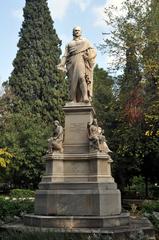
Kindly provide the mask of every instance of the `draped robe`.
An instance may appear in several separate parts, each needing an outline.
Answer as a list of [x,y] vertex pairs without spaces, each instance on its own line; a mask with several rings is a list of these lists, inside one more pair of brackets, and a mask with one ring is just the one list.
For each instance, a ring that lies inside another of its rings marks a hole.
[[80,81],[82,80],[86,81],[87,87],[87,94],[89,99],[91,99],[92,95],[93,79],[93,69],[95,62],[96,53],[95,49],[91,46],[90,42],[86,39],[82,38],[83,39],[73,40],[66,46],[65,56],[66,58],[66,63],[67,73],[69,80],[69,90],[70,100],[72,100],[76,99],[77,102],[82,101],[82,93],[80,87]]

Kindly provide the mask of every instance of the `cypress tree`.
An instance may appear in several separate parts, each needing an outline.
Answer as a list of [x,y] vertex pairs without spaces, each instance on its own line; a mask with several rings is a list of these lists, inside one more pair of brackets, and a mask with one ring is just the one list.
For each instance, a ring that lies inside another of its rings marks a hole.
[[47,3],[47,0],[26,0],[26,4],[24,8],[24,20],[19,34],[20,38],[18,44],[18,51],[16,57],[13,62],[14,69],[9,80],[9,85],[17,98],[13,106],[13,111],[20,112],[22,108],[28,109],[31,113],[40,115],[45,121],[50,121],[61,118],[61,107],[66,93],[64,79],[62,75],[57,71],[56,66],[59,62],[61,41],[59,39],[53,24]]

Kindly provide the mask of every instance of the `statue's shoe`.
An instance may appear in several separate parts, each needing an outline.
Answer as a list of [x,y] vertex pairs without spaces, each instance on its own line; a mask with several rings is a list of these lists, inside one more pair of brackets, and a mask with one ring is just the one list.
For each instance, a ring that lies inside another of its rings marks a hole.
[[89,99],[88,98],[84,98],[84,103],[89,103]]

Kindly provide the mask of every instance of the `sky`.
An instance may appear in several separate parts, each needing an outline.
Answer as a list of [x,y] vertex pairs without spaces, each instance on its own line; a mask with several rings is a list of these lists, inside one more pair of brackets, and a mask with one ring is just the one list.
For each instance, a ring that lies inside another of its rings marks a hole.
[[[60,39],[62,40],[62,49],[63,51],[65,46],[72,38],[72,29],[76,26],[80,26],[82,30],[82,35],[90,40],[91,43],[96,47],[103,42],[104,37],[102,33],[106,32],[107,28],[106,24],[104,20],[105,16],[104,12],[104,8],[112,4],[119,6],[123,0],[48,0],[48,4],[54,24],[54,26]],[[25,0],[2,0],[0,11],[0,73],[0,94],[2,90],[1,84],[5,81],[7,81],[13,69],[12,62],[16,56],[17,48],[17,44],[19,39],[18,35],[23,21],[23,9],[25,5]],[[110,57],[103,54],[97,49],[97,64],[101,67],[107,70],[108,66],[109,58]]]

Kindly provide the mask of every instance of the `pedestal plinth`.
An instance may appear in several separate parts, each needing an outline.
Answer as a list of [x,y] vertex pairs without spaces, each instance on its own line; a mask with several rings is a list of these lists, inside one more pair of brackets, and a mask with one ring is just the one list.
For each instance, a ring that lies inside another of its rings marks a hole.
[[36,191],[35,204],[35,215],[26,216],[23,221],[28,225],[38,226],[40,221],[40,227],[68,227],[71,220],[71,224],[76,227],[80,226],[85,227],[103,227],[107,225],[116,226],[128,224],[129,219],[127,214],[121,214],[121,199],[120,192],[117,187],[111,174],[111,167],[112,159],[108,154],[95,151],[90,151],[89,146],[88,132],[87,128],[88,122],[92,122],[94,115],[94,111],[92,105],[82,104],[68,104],[64,107],[65,117],[65,128],[64,149],[64,153],[56,153],[45,155],[46,163],[46,171],[39,185],[39,190]]
[[88,104],[79,104],[75,104],[67,103],[63,109],[64,109],[65,115],[65,131],[64,148],[64,152],[67,153],[74,154],[72,153],[78,154],[89,153],[89,148],[88,135],[87,126],[88,122],[92,122],[94,115],[94,110],[92,106]]

